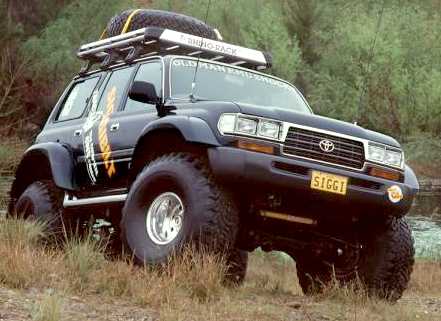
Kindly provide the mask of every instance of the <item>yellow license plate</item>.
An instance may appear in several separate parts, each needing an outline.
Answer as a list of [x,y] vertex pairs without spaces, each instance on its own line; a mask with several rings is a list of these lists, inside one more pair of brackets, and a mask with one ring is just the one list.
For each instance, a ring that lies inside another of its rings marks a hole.
[[346,194],[348,179],[347,177],[340,176],[322,172],[312,171],[311,184],[311,188],[314,189],[343,195],[347,195]]

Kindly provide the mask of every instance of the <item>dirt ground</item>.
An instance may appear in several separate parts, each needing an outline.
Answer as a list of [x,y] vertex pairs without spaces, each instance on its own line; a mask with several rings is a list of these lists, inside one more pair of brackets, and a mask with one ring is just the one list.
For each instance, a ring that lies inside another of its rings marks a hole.
[[[221,299],[220,305],[211,303],[211,308],[203,309],[196,307],[192,316],[184,311],[180,316],[181,307],[176,309],[180,311],[158,311],[140,306],[124,299],[89,295],[82,297],[60,294],[56,294],[60,299],[58,317],[39,316],[38,312],[48,294],[48,290],[43,291],[38,289],[14,290],[0,287],[0,321],[14,321],[37,320],[53,321],[57,320],[76,321],[94,320],[101,321],[145,321],[168,320],[280,320],[335,321],[339,320],[368,321],[378,320],[391,321],[424,320],[437,321],[441,320],[441,296],[424,296],[414,293],[408,293],[395,305],[380,304],[375,305],[369,304],[365,305],[349,304],[338,299],[328,298],[324,299],[307,297],[290,293],[278,293],[272,289],[256,291],[252,286],[246,284],[244,289],[240,290],[230,298],[228,305],[224,305],[225,297]],[[237,305],[233,310],[229,304]],[[241,309],[247,310],[242,314]],[[174,304],[179,305],[179,301]]]

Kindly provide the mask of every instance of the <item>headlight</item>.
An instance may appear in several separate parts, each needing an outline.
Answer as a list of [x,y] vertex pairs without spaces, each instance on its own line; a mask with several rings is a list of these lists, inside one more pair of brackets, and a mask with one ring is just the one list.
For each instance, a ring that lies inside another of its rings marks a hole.
[[395,167],[401,167],[402,163],[402,160],[403,156],[402,152],[392,151],[388,151],[387,149],[385,157],[385,163]]
[[237,132],[250,135],[255,135],[257,130],[258,122],[257,120],[248,118],[238,117],[237,119],[236,130]]
[[368,146],[367,160],[378,163],[398,168],[402,168],[403,160],[403,154],[401,150],[392,148],[385,145],[379,144],[369,143]]
[[281,124],[277,122],[265,120],[261,120],[259,123],[258,134],[260,136],[269,138],[274,139],[279,139]]
[[223,114],[220,118],[218,126],[221,131],[225,133],[233,133],[235,129],[236,123],[236,115],[232,114]]
[[371,161],[383,162],[385,157],[386,150],[385,146],[381,146],[373,145],[369,144],[368,151],[368,159],[373,160]]
[[251,116],[238,114],[224,114],[220,117],[218,125],[219,131],[223,134],[233,134],[251,136],[280,141],[281,134],[283,126],[282,127],[282,122],[274,120]]

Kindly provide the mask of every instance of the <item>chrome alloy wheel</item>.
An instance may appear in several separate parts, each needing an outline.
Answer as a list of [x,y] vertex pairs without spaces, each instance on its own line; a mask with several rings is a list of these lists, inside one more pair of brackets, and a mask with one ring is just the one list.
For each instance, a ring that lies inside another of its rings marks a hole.
[[183,225],[184,209],[183,203],[177,194],[170,192],[162,193],[154,199],[149,208],[146,217],[146,227],[148,235],[155,244],[162,245],[166,245],[173,241],[179,233]]

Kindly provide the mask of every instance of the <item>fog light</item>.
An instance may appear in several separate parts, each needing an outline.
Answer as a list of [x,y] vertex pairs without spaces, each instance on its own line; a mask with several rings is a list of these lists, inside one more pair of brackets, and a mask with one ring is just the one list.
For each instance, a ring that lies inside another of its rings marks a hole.
[[397,203],[401,201],[403,198],[403,193],[400,187],[396,185],[390,186],[387,190],[389,200],[393,203]]

